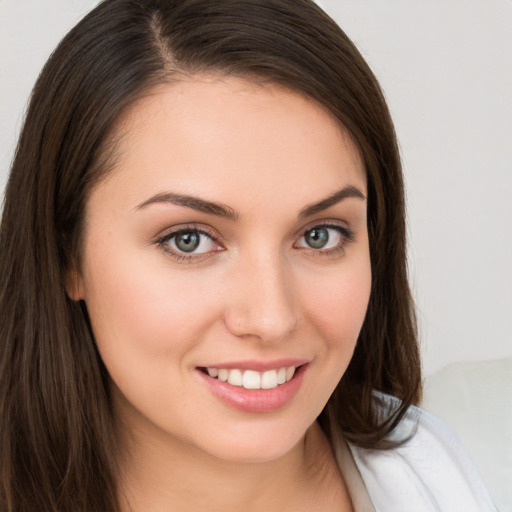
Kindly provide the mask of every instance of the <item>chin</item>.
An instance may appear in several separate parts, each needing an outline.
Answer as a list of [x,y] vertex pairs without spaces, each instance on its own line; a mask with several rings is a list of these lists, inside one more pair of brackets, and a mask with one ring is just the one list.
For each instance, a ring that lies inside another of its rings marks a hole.
[[211,432],[210,439],[202,439],[200,444],[196,445],[201,450],[218,459],[237,464],[254,464],[271,462],[282,458],[294,450],[302,441],[311,423],[306,423],[301,427],[295,421],[293,426],[282,424],[278,425],[273,422],[265,425],[265,419],[260,418],[251,425],[227,428],[217,433]]

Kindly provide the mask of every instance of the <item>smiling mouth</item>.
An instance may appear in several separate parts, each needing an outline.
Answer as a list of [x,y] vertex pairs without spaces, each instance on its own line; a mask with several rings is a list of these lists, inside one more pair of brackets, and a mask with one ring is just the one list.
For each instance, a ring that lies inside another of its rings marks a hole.
[[240,387],[250,390],[267,390],[274,389],[290,381],[293,377],[297,368],[294,366],[288,366],[261,372],[253,370],[231,369],[208,367],[199,369],[204,373],[208,375],[212,378],[229,384],[233,386]]

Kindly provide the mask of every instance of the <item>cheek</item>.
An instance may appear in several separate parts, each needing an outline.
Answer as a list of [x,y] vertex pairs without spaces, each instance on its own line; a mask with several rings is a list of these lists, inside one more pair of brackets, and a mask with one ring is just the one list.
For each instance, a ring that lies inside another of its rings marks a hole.
[[161,258],[155,258],[156,263],[147,258],[143,261],[134,257],[130,258],[108,257],[108,253],[104,251],[105,258],[92,260],[85,277],[86,289],[86,302],[96,341],[105,363],[120,361],[134,361],[141,368],[145,361],[163,360],[162,356],[183,354],[197,343],[200,338],[200,334],[211,319],[211,315],[198,315],[196,311],[213,312],[215,299],[192,273],[183,272],[173,273],[161,262]]
[[339,272],[324,279],[310,284],[310,292],[306,298],[308,315],[316,326],[322,333],[324,339],[331,348],[348,349],[353,350],[367,311],[371,288],[371,274],[369,258],[363,257],[353,265],[348,265]]
[[342,263],[335,271],[303,282],[302,293],[306,323],[309,327],[306,343],[316,340],[315,364],[311,372],[315,385],[308,389],[307,403],[312,406],[314,415],[318,416],[343,376],[352,358],[359,334],[366,314],[371,288],[371,269],[369,259],[363,252],[360,259]]

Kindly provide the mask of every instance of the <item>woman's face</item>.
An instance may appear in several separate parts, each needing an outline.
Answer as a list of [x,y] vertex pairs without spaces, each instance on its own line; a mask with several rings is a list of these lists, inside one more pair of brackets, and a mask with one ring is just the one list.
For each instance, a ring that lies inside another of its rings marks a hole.
[[298,94],[272,85],[261,86],[236,78],[216,79],[200,77],[160,87],[139,101],[125,114],[119,129],[120,140],[115,168],[93,191],[87,205],[82,269],[68,286],[71,297],[85,299],[98,349],[112,379],[115,408],[127,427],[141,439],[159,439],[233,461],[263,461],[278,458],[296,445],[321,411],[349,364],[365,314],[370,293],[371,279],[366,216],[366,176],[361,159],[346,133],[320,106]]

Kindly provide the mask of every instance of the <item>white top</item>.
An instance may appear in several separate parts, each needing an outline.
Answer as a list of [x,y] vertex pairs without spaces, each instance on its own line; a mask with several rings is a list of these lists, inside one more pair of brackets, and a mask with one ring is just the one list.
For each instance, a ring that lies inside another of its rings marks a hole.
[[[401,446],[388,450],[373,450],[361,448],[346,442],[339,432],[334,432],[334,450],[349,491],[356,512],[496,512],[497,510],[490,497],[473,462],[461,444],[456,434],[437,418],[427,412],[412,406],[400,424],[389,436],[393,439],[402,439],[413,433],[412,437]],[[382,397],[386,400],[396,400],[390,397]]]

